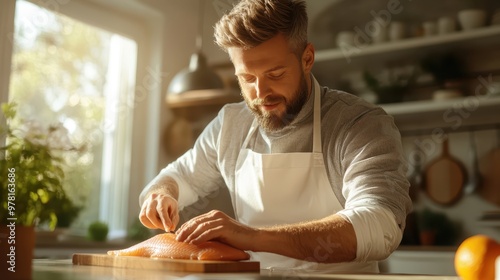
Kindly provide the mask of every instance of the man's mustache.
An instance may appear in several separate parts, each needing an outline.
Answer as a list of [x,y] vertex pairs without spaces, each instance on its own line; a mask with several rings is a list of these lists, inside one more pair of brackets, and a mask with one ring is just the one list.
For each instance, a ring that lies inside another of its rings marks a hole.
[[258,98],[253,100],[252,103],[253,106],[258,106],[274,104],[284,100],[285,99],[281,96],[275,95],[268,95],[270,96],[266,96],[264,99]]

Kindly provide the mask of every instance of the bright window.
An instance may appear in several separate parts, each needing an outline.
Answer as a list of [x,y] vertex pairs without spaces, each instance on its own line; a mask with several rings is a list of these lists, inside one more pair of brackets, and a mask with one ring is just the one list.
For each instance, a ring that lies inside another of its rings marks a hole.
[[84,234],[89,223],[95,220],[103,220],[109,223],[113,235],[121,235],[126,230],[128,209],[129,177],[123,175],[130,173],[132,145],[134,95],[136,76],[138,45],[135,41],[122,35],[81,22],[67,16],[45,9],[27,1],[17,0],[16,5],[12,61],[9,95],[9,100],[19,103],[19,115],[26,119],[31,119],[47,123],[62,122],[70,134],[70,138],[76,145],[85,144],[88,148],[87,152],[74,163],[73,170],[67,174],[67,187],[75,202],[85,207],[79,218],[73,225],[73,232]]

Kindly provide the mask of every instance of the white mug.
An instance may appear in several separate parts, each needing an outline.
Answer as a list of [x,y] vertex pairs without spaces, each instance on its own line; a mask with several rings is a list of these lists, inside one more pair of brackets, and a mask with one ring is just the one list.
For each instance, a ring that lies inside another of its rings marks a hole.
[[438,33],[441,34],[446,34],[454,32],[456,29],[456,23],[455,18],[451,17],[440,17],[438,21]]

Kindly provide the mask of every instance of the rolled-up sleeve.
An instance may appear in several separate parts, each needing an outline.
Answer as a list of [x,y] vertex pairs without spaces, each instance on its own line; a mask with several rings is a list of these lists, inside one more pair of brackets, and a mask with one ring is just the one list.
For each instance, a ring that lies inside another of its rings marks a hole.
[[405,225],[406,214],[411,210],[411,201],[408,194],[409,184],[406,178],[407,165],[402,148],[399,131],[394,124],[392,117],[386,114],[380,109],[374,109],[354,120],[345,131],[343,144],[339,146],[343,188],[342,193],[345,199],[345,209],[339,213],[352,223],[356,233],[358,243],[357,254],[357,261],[382,260],[389,256],[397,247],[400,243]]

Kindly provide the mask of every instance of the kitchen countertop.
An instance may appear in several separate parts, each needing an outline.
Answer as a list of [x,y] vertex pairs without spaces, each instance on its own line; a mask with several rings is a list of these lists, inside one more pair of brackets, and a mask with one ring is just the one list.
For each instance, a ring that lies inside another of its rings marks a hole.
[[298,274],[287,271],[277,271],[263,270],[259,273],[213,273],[197,274],[181,272],[169,272],[149,270],[143,270],[116,268],[110,267],[88,266],[73,265],[70,260],[51,260],[35,259],[33,262],[33,280],[45,280],[62,279],[82,280],[95,279],[102,280],[119,279],[130,280],[137,279],[160,280],[180,279],[191,280],[240,279],[251,280],[298,279],[306,279],[310,280],[321,279],[344,280],[460,280],[460,278],[455,276],[437,276],[398,274]]

